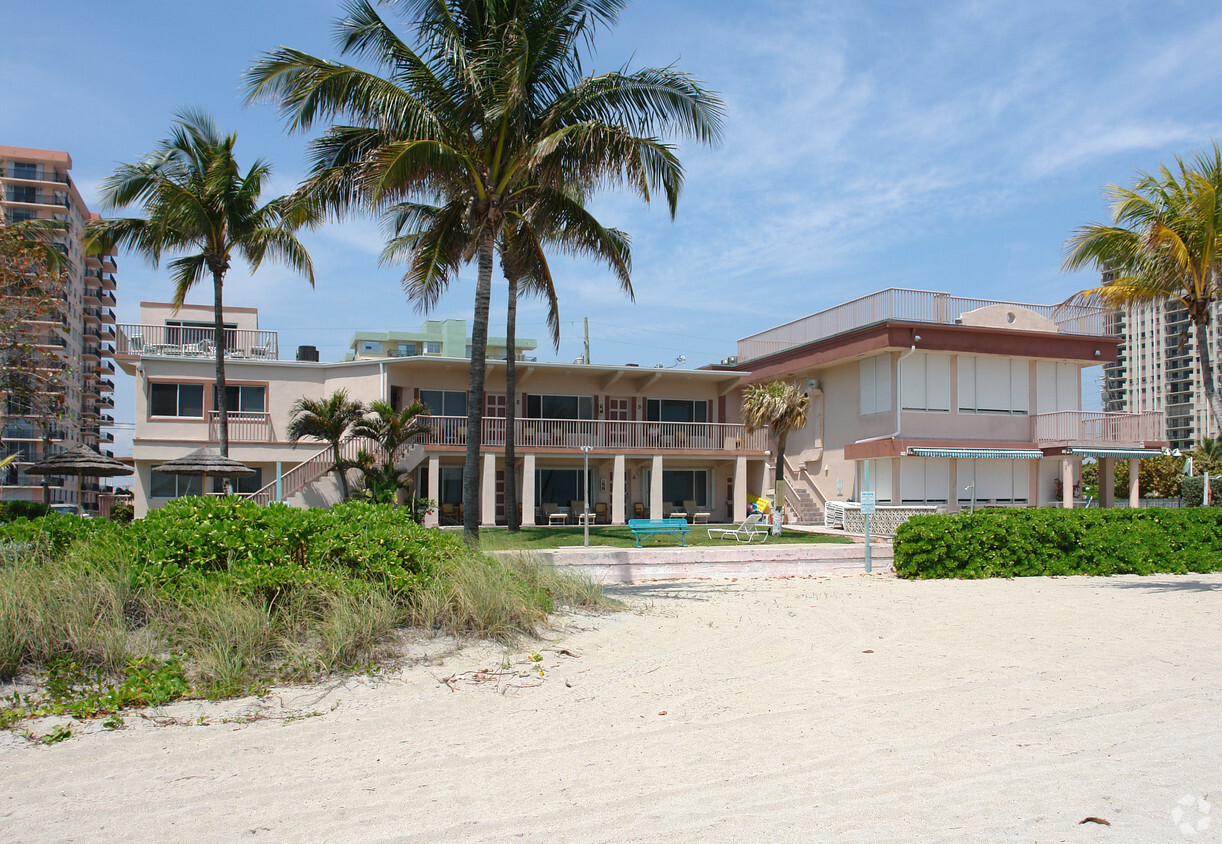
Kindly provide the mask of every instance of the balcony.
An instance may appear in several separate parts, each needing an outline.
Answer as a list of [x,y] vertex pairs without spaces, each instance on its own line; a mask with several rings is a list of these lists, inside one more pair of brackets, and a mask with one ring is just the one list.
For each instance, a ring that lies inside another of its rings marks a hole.
[[[275,437],[269,414],[265,413],[230,411],[228,415],[228,436],[230,442],[275,442]],[[220,415],[217,411],[210,411],[209,416],[209,440],[215,442],[219,441]]]
[[[116,354],[131,356],[159,356],[197,358],[215,356],[215,329],[158,325],[120,324],[118,328]],[[226,329],[225,333],[225,357],[233,359],[278,360],[278,336],[276,331]]]
[[[597,452],[621,452],[635,450],[650,452],[695,452],[711,451],[737,453],[750,452],[762,454],[768,447],[768,431],[759,429],[747,435],[741,424],[547,419],[516,419],[515,424],[515,444],[528,451],[546,449],[576,451],[582,446],[590,446]],[[424,445],[465,447],[467,439],[467,417],[425,417],[432,430],[419,441]],[[505,442],[505,419],[483,418],[483,447],[502,447]]]
[[8,203],[31,204],[48,206],[71,207],[66,193],[50,193],[31,188],[16,187],[10,185],[5,188],[5,199]]
[[1061,411],[1039,414],[1033,418],[1036,442],[1043,446],[1054,444],[1085,446],[1129,446],[1138,447],[1164,444],[1167,440],[1164,423],[1164,414],[1160,411],[1150,411],[1139,413],[1113,413],[1090,411]]
[[70,184],[67,174],[57,173],[53,170],[47,170],[40,166],[28,167],[21,167],[11,164],[3,168],[3,178],[30,181],[51,182],[61,184]]

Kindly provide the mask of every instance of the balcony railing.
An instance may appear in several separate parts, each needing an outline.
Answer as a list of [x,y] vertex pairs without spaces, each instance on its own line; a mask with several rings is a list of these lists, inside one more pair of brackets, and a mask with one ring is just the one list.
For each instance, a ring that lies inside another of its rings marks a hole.
[[851,301],[738,340],[738,358],[740,362],[751,360],[830,337],[869,325],[891,320],[939,324],[954,324],[963,313],[993,305],[1016,304],[1053,320],[1061,332],[1075,335],[1104,336],[1108,334],[1102,308],[1079,306],[1060,308],[1055,306],[1011,303],[985,299],[959,297],[944,293],[896,288],[890,288]]
[[1113,413],[1090,411],[1060,411],[1049,413],[1037,414],[1034,418],[1034,438],[1037,443],[1052,443],[1085,444],[1103,446],[1109,445],[1140,444],[1166,441],[1164,414],[1160,411],[1150,411],[1138,413]]
[[6,201],[12,203],[51,205],[70,207],[69,200],[67,194],[55,193],[50,193],[33,189],[19,188],[8,186],[5,192]]
[[[215,330],[211,328],[186,327],[158,325],[120,324],[116,340],[116,354],[141,356],[210,357],[215,355]],[[237,359],[278,360],[277,331],[225,329],[225,357]]]
[[53,182],[63,184],[69,184],[69,177],[65,174],[61,174],[42,168],[20,168],[10,165],[3,168],[3,174],[5,178],[33,181]]
[[[230,411],[228,415],[228,434],[230,442],[275,442],[275,437],[269,414],[265,413]],[[216,411],[209,411],[209,439],[214,442],[219,440],[220,414]]]
[[[529,450],[539,448],[576,450],[588,444],[597,451],[616,451],[636,449],[650,451],[699,451],[762,452],[769,447],[767,430],[757,430],[748,435],[741,424],[542,419],[516,419],[515,424],[515,444]],[[430,417],[422,420],[433,429],[421,441],[423,445],[465,446],[467,441],[467,417]],[[506,430],[505,419],[484,418],[482,444],[489,447],[504,446]]]

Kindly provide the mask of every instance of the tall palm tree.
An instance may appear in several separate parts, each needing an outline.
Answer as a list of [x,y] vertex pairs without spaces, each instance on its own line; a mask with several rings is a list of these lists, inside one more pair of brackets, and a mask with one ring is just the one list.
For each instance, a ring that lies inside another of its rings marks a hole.
[[216,386],[220,454],[228,456],[228,408],[224,367],[226,344],[223,316],[223,283],[233,258],[239,254],[255,272],[265,260],[279,261],[302,273],[314,284],[313,266],[309,254],[294,234],[299,227],[317,222],[307,205],[293,204],[283,197],[260,203],[271,167],[260,158],[243,175],[234,155],[236,134],[221,135],[208,115],[190,110],[177,114],[169,138],[161,141],[156,150],[135,164],[122,164],[101,185],[102,203],[112,209],[140,203],[145,217],[102,220],[89,224],[87,239],[90,249],[107,250],[119,244],[142,254],[157,268],[164,252],[187,253],[169,263],[175,285],[174,305],[181,308],[189,291],[210,274],[213,288]]
[[752,384],[743,391],[742,410],[745,430],[749,433],[757,429],[768,427],[777,444],[775,513],[772,529],[773,535],[780,535],[785,496],[784,457],[787,438],[790,433],[803,428],[806,424],[810,401],[809,397],[795,386],[778,381],[768,383]]
[[292,130],[309,130],[318,120],[343,120],[310,144],[314,168],[303,193],[336,212],[356,207],[381,211],[396,203],[419,201],[437,205],[442,212],[408,231],[415,234],[404,284],[410,295],[426,303],[440,295],[439,281],[453,278],[459,266],[475,259],[478,270],[473,318],[468,410],[468,438],[463,485],[465,536],[475,542],[480,522],[479,467],[491,277],[498,235],[510,219],[524,220],[526,208],[548,206],[548,218],[564,217],[596,241],[604,229],[565,190],[572,185],[623,185],[647,198],[662,190],[673,213],[682,185],[682,169],[672,147],[657,138],[663,130],[711,142],[720,135],[721,103],[690,77],[671,68],[582,76],[581,52],[599,26],[613,23],[627,0],[406,0],[393,4],[413,21],[418,51],[400,39],[366,0],[348,0],[336,33],[343,53],[375,62],[386,76],[285,48],[267,54],[248,74],[250,98],[273,98]]
[[1197,354],[1202,374],[1203,390],[1214,420],[1222,420],[1222,398],[1217,393],[1207,334],[1213,305],[1222,295],[1219,257],[1222,252],[1222,151],[1216,142],[1211,150],[1200,153],[1190,165],[1177,157],[1175,169],[1162,166],[1154,173],[1139,173],[1130,189],[1109,185],[1104,192],[1112,199],[1113,225],[1092,224],[1078,228],[1066,244],[1065,271],[1093,267],[1105,273],[1105,282],[1079,292],[1064,303],[1099,304],[1115,310],[1136,303],[1175,301],[1184,307],[1195,329]]
[[291,420],[286,432],[289,439],[294,444],[306,438],[328,443],[332,447],[333,461],[332,470],[336,472],[341,486],[342,496],[346,500],[350,493],[347,477],[348,462],[341,455],[341,446],[355,424],[361,420],[365,412],[365,407],[361,402],[349,399],[347,391],[341,388],[323,399],[300,398],[290,408]]

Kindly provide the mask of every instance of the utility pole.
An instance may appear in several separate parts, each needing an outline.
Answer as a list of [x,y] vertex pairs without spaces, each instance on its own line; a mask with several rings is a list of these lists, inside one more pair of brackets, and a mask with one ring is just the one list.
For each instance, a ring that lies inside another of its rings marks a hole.
[[590,345],[589,336],[588,317],[583,318],[584,326],[584,363],[588,365],[591,363],[590,354]]

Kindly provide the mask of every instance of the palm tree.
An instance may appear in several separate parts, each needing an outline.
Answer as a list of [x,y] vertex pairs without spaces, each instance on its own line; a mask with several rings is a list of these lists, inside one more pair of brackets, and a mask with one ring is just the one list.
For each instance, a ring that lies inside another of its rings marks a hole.
[[417,401],[399,411],[386,402],[378,400],[370,403],[367,409],[368,414],[357,421],[352,427],[352,434],[366,438],[378,444],[388,460],[392,460],[400,447],[416,436],[427,433],[431,430],[430,426],[420,421],[418,417],[428,415],[428,409],[421,403]]
[[270,53],[248,73],[249,97],[275,99],[291,130],[308,130],[317,120],[344,119],[352,125],[334,125],[311,144],[313,169],[303,192],[320,205],[339,212],[356,206],[380,212],[399,203],[420,201],[438,206],[439,214],[403,217],[410,240],[409,268],[402,281],[410,296],[427,308],[464,263],[478,262],[468,403],[468,438],[463,487],[465,536],[475,542],[480,521],[479,472],[489,301],[494,252],[504,226],[528,221],[527,208],[547,208],[546,219],[559,219],[597,244],[605,231],[567,191],[568,187],[606,184],[626,186],[646,198],[662,190],[673,213],[682,185],[682,169],[672,147],[656,137],[663,131],[675,131],[705,142],[720,136],[721,103],[690,77],[669,67],[582,77],[581,51],[599,25],[612,24],[627,0],[497,0],[405,0],[397,5],[413,15],[418,52],[401,40],[365,0],[348,0],[337,33],[342,52],[377,62],[385,76],[285,48]]
[[1194,446],[1190,455],[1193,460],[1193,467],[1195,471],[1208,471],[1216,475],[1222,467],[1222,437],[1214,438],[1204,437]]
[[1219,256],[1222,249],[1222,151],[1216,142],[1210,151],[1200,153],[1190,165],[1176,157],[1176,168],[1161,167],[1154,173],[1139,173],[1131,188],[1108,186],[1104,192],[1112,199],[1113,225],[1094,224],[1080,227],[1066,243],[1065,271],[1094,267],[1105,273],[1103,284],[1078,292],[1065,303],[1100,304],[1112,310],[1139,303],[1174,301],[1183,306],[1195,328],[1198,361],[1201,369],[1203,390],[1214,420],[1222,419],[1222,399],[1217,395],[1207,335],[1212,307],[1222,293],[1222,276],[1219,272]]
[[350,493],[346,472],[350,465],[341,455],[341,445],[355,424],[361,420],[365,412],[365,407],[361,402],[349,399],[346,390],[340,389],[323,399],[300,398],[290,408],[291,420],[287,429],[287,436],[294,444],[305,438],[327,443],[332,447],[333,461],[332,471],[337,472],[344,500],[348,498]]
[[223,283],[235,254],[241,255],[255,272],[266,259],[281,262],[305,274],[313,286],[314,278],[310,256],[293,232],[317,221],[308,208],[279,197],[259,204],[271,171],[268,163],[258,159],[243,176],[234,155],[236,135],[220,135],[211,119],[201,112],[185,111],[177,114],[169,138],[161,141],[155,151],[135,164],[122,164],[100,186],[103,205],[115,208],[141,203],[145,217],[102,220],[89,224],[87,241],[91,249],[107,250],[121,244],[143,255],[157,268],[164,252],[187,253],[169,263],[175,284],[174,305],[181,308],[189,291],[210,274],[214,293],[214,335],[216,370],[216,402],[219,421],[219,451],[228,456],[228,412],[224,364],[226,347],[223,314]]
[[773,535],[780,535],[785,496],[784,461],[785,446],[789,433],[805,427],[810,401],[809,397],[794,386],[777,381],[750,385],[743,391],[742,410],[745,430],[749,433],[757,429],[768,427],[777,444],[775,516],[772,529]]

